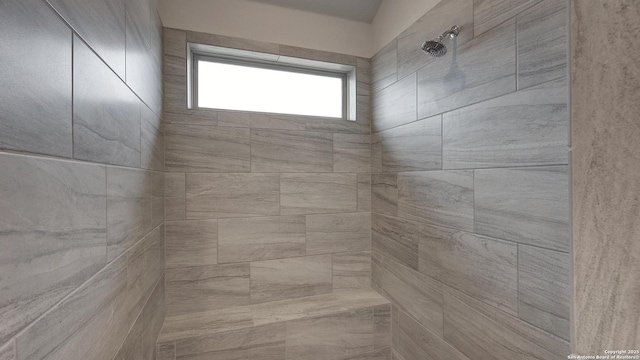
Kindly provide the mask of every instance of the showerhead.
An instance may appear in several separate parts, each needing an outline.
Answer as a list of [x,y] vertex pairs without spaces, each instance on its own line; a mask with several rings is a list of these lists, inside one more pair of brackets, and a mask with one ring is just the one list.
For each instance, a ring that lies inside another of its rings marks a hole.
[[448,37],[452,39],[458,36],[460,30],[459,26],[455,25],[450,29],[445,32],[436,39],[430,41],[426,41],[422,44],[421,49],[427,54],[433,57],[441,57],[447,53],[447,48],[442,42],[445,37]]

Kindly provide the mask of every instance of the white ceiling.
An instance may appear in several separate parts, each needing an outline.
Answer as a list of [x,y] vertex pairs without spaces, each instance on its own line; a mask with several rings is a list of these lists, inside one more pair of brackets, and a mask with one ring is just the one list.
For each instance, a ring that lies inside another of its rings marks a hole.
[[249,0],[251,1],[269,4],[277,6],[300,10],[353,20],[364,22],[372,22],[381,4],[382,0]]

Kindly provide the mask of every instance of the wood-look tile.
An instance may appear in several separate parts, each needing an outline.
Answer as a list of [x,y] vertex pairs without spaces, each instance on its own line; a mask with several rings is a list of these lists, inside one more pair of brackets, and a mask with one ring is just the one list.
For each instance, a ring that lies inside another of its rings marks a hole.
[[147,300],[154,290],[154,288],[164,273],[165,265],[165,259],[164,226],[159,226],[138,242],[126,253],[127,263],[127,298],[124,304],[120,307],[130,319],[134,319],[143,309]]
[[391,304],[391,327],[392,343],[392,347],[394,348],[398,348],[399,344],[399,311],[400,311],[395,305]]
[[141,139],[140,134],[141,122],[141,103],[135,94],[74,34],[73,99],[73,120],[74,157],[78,159],[116,165],[139,167],[141,159]]
[[570,266],[571,260],[568,254],[527,246],[520,245],[518,251],[519,285],[519,317],[524,320],[540,328],[567,340],[569,339],[570,331],[569,326],[571,295]]
[[157,226],[164,221],[165,210],[164,207],[164,173],[155,171],[150,174],[151,180],[151,192],[152,197],[151,202],[152,202],[151,206],[152,228]]
[[353,65],[357,65],[357,59],[355,56],[318,50],[284,45],[280,45],[280,55],[307,59],[340,64]]
[[181,221],[168,221],[165,223],[166,233],[166,265],[168,269],[177,268],[201,266],[212,265],[218,262],[218,220],[183,220]]
[[143,310],[143,347],[144,359],[152,359],[156,357],[155,355],[157,340],[162,328],[166,313],[166,292],[164,276],[158,283],[146,304]]
[[162,120],[156,115],[146,105],[142,104],[141,107],[141,168],[159,171],[164,171],[164,134],[162,128]]
[[363,212],[361,213],[323,214],[315,215],[306,215],[306,253],[309,255],[345,252],[364,251],[370,249],[371,224],[371,214]]
[[186,31],[172,28],[163,27],[163,75],[182,75],[186,76],[187,56],[187,50]]
[[316,131],[335,132],[357,134],[368,134],[370,129],[368,124],[364,124],[353,121],[348,121],[341,119],[291,115],[249,112],[233,111],[220,111],[218,114],[218,125],[222,127],[236,127],[258,129],[287,130],[298,131]]
[[474,176],[473,171],[467,170],[445,171],[399,173],[398,178],[398,216],[403,218],[427,222],[438,225],[442,225],[468,231],[473,231],[474,221]]
[[378,349],[383,349],[391,347],[392,343],[391,326],[391,304],[383,304],[385,305],[380,305],[373,308],[374,314],[373,322],[374,330],[374,334],[375,340],[374,347]]
[[296,258],[251,262],[251,302],[254,304],[266,302],[328,293],[332,291],[332,274],[331,255],[320,255]]
[[334,254],[332,256],[333,292],[348,291],[359,289],[369,289],[371,286],[371,254],[368,250],[363,252],[357,252]]
[[370,172],[371,150],[370,139],[370,135],[346,134],[341,134],[337,133],[333,135],[333,172]]
[[388,172],[414,171],[429,170],[438,170],[442,168],[442,119],[439,115],[381,132],[382,142],[382,172]]
[[251,141],[249,129],[236,129],[197,125],[167,124],[165,128],[165,164],[167,172],[250,172],[250,145]]
[[555,336],[545,332],[525,322],[500,311],[493,307],[465,295],[455,290],[445,287],[444,292],[445,321],[444,326],[444,337],[448,342],[470,358],[475,359],[503,360],[522,359],[557,360],[566,359],[570,352],[569,343]]
[[397,75],[397,39],[394,39],[371,58],[371,79],[372,89],[374,92],[384,88],[394,83],[398,80]]
[[264,216],[279,214],[279,174],[186,174],[186,217],[196,219]]
[[371,173],[357,173],[357,211],[370,212],[371,210]]
[[167,315],[162,331],[158,339],[158,343],[164,343],[177,340],[208,335],[216,332],[220,332],[249,327],[253,326],[252,314],[250,306],[240,306],[238,307],[226,308],[218,310],[211,310],[206,312],[194,313],[176,316]]
[[407,359],[433,359],[462,360],[469,360],[469,359],[441,338],[421,325],[402,311],[398,311],[398,345],[394,348]]
[[568,98],[569,92],[565,78],[533,87],[444,114],[443,119],[443,147],[444,169],[548,165],[568,164],[568,141],[569,125]]
[[372,251],[372,287],[389,299],[401,309],[416,319],[425,327],[441,337],[443,326],[443,303],[442,284],[422,274],[408,268],[393,260]]
[[475,228],[477,233],[499,238],[561,251],[569,252],[570,244],[569,217],[569,172],[567,166],[555,166],[551,167],[475,170],[475,213],[476,219]]
[[215,265],[174,269],[166,269],[166,291],[167,313],[168,317],[191,314],[224,308],[250,304],[249,287],[250,280],[249,263],[243,263],[239,264]]
[[192,111],[188,114],[177,114],[165,112],[163,118],[164,123],[171,124],[203,125],[207,125],[214,126],[218,124],[218,112],[208,109],[197,109]]
[[180,220],[185,218],[186,207],[185,193],[186,195],[186,185],[185,174],[181,173],[165,173],[165,182],[164,180],[165,187],[164,191],[165,207],[165,220]]
[[220,35],[210,34],[191,31],[187,31],[187,41],[193,43],[204,44],[236,49],[253,51],[274,54],[279,54],[280,52],[278,44],[238,38]]
[[517,16],[518,46],[517,52],[518,60],[518,88],[521,89],[555,79],[567,76],[567,57],[568,35],[566,1],[545,0]]
[[393,259],[406,266],[418,271],[419,259],[418,255],[419,243],[419,227],[418,223],[397,218],[374,214],[372,216],[372,223],[371,246],[373,251]]
[[1,349],[0,350],[0,360],[16,360],[15,353],[15,345],[13,340],[12,340]]
[[224,219],[219,220],[218,258],[220,263],[248,261],[256,261],[301,256],[305,256],[305,217],[300,215],[287,216],[252,218]]
[[516,90],[516,40],[515,19],[511,19],[498,27],[456,48],[452,49],[445,55],[430,63],[418,71],[418,118],[424,118],[512,92]]
[[347,359],[352,360],[391,360],[391,348],[383,348],[385,349],[376,350],[372,352],[363,353],[357,354],[347,358]]
[[512,18],[519,13],[541,1],[542,0],[474,0],[474,33],[476,37],[481,34]]
[[416,109],[417,105],[416,88],[417,79],[415,73],[410,75],[381,90],[374,93],[372,111],[373,129],[377,132],[415,121],[418,119]]
[[113,360],[144,360],[143,333],[143,317],[140,313],[133,326],[129,331],[124,342]]
[[256,130],[251,130],[251,172],[332,172],[332,152],[333,141],[331,134],[322,132],[288,131]]
[[348,212],[352,212],[357,210],[357,181],[356,174],[325,174],[321,173],[317,174],[306,173],[304,174],[280,174],[280,210],[281,214],[302,214]]
[[193,115],[195,111],[187,108],[188,103],[187,98],[187,80],[186,75],[175,75],[163,74],[163,109],[165,113],[188,115]]
[[156,350],[157,355],[155,360],[176,360],[176,355],[175,342],[170,342],[166,343],[159,343],[157,346],[157,352]]
[[371,135],[371,173],[377,174],[382,172],[382,138],[381,133],[375,133]]
[[372,182],[372,212],[374,213],[397,216],[398,208],[398,197],[397,174],[371,174]]
[[89,278],[105,265],[106,251],[106,213],[105,172],[104,167],[86,164],[42,159],[3,153],[0,157],[0,212],[2,216],[0,223],[0,286],[0,345],[4,343]]
[[420,228],[419,258],[419,272],[431,277],[512,315],[517,316],[518,312],[518,250],[516,244],[460,231],[422,224]]
[[0,33],[4,34],[0,40],[0,48],[7,49],[0,54],[0,74],[3,74],[0,95],[3,110],[0,114],[0,148],[72,158],[72,121],[71,117],[72,91],[72,69],[71,32],[46,3],[40,0],[11,0],[3,1],[0,16]]

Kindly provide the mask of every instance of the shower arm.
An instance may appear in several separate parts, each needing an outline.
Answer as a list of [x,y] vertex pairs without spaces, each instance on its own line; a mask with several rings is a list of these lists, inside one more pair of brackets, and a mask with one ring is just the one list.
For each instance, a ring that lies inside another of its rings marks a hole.
[[459,33],[460,28],[456,25],[455,24],[452,28],[446,31],[438,37],[437,41],[440,42],[447,36],[452,39],[457,37]]

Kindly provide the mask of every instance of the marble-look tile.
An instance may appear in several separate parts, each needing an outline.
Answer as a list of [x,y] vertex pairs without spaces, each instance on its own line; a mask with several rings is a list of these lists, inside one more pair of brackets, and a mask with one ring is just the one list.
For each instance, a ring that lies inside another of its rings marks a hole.
[[516,40],[515,19],[511,19],[498,27],[456,48],[452,49],[445,55],[430,63],[418,71],[418,118],[424,118],[512,92],[516,90]]
[[165,185],[164,191],[165,207],[165,220],[181,220],[185,218],[186,209],[185,208],[186,202],[185,198],[186,190],[186,185],[185,174],[181,173],[164,173],[165,179],[164,183]]
[[318,50],[284,45],[280,45],[280,55],[313,60],[334,63],[350,65],[357,65],[357,59],[355,56]]
[[207,335],[218,332],[226,331],[254,326],[252,318],[251,308],[248,306],[240,306],[211,311],[174,316],[167,314],[163,328],[158,340],[160,344],[182,339]]
[[265,53],[276,54],[280,54],[280,46],[277,44],[244,39],[220,35],[211,34],[189,31],[186,32],[187,42],[194,43],[217,46],[236,49],[253,51]]
[[12,340],[1,349],[0,350],[0,360],[16,360],[15,353],[15,344],[13,340]]
[[41,0],[3,0],[0,16],[0,48],[7,49],[0,54],[0,74],[2,74],[2,90],[0,90],[0,100],[2,107],[0,114],[0,148],[72,158],[72,53],[71,32],[46,3]]
[[364,251],[370,249],[371,217],[369,213],[363,212],[359,213],[323,214],[306,216],[306,253],[310,255],[330,253]]
[[384,47],[375,55],[371,58],[371,79],[372,89],[374,92],[384,88],[394,83],[398,80],[397,75],[397,39],[394,39]]
[[389,299],[401,309],[416,319],[425,327],[437,335],[442,336],[443,322],[443,303],[442,284],[424,275],[410,269],[373,251],[372,262],[372,287]]
[[427,225],[422,224],[420,228],[419,259],[419,272],[446,284],[514,316],[518,315],[518,249],[516,244],[461,231]]
[[129,331],[124,342],[113,360],[144,360],[143,333],[143,316],[139,315],[133,326]]
[[570,266],[571,262],[570,255],[563,253],[527,246],[520,245],[518,251],[519,285],[519,317],[524,320],[540,328],[567,340],[569,339],[570,331],[569,326],[571,295]]
[[379,91],[374,93],[372,111],[373,129],[377,132],[415,121],[418,119],[416,109],[417,105],[416,88],[417,81],[416,74],[412,74]]
[[280,174],[280,210],[281,214],[302,214],[348,212],[352,212],[357,210],[357,183],[356,174],[316,174],[307,173],[303,174]]
[[371,210],[371,173],[357,173],[357,211],[370,212]]
[[4,343],[104,266],[106,254],[106,200],[104,167],[79,163],[41,159],[17,155],[1,154],[0,159],[0,210],[2,217],[0,224],[0,285],[0,345]]
[[186,74],[175,75],[163,74],[163,109],[165,113],[188,115],[193,115],[196,111],[187,108],[188,103],[187,98],[187,79]]
[[158,283],[146,304],[143,310],[143,341],[142,345],[143,347],[144,359],[154,359],[156,356],[156,346],[158,338],[162,328],[166,313],[166,292],[164,276]]
[[214,265],[166,270],[166,303],[168,317],[204,312],[217,309],[246,305],[250,303],[249,287],[250,283],[250,271],[248,262],[238,264]]
[[382,172],[388,172],[414,171],[429,170],[438,170],[442,168],[442,117],[439,115],[381,132],[382,142]]
[[370,172],[370,166],[371,148],[369,135],[345,134],[337,133],[333,135],[333,172]]
[[444,296],[445,317],[444,324],[444,337],[448,342],[470,358],[475,359],[507,360],[520,359],[558,360],[566,359],[570,352],[569,343],[555,336],[545,332],[525,322],[500,311],[493,307],[465,295],[455,290],[444,287]]
[[333,142],[331,133],[319,132],[291,131],[251,130],[251,172],[332,172],[332,147]]
[[373,321],[375,342],[374,347],[377,349],[382,349],[391,347],[392,343],[391,326],[391,304],[383,304],[385,305],[380,305],[373,308],[374,316]]
[[363,252],[358,252],[334,254],[332,256],[333,292],[348,291],[359,289],[369,289],[371,286],[371,254],[368,250]]
[[73,95],[73,120],[74,157],[78,159],[116,165],[139,167],[141,156],[141,140],[140,133],[141,103],[135,94],[74,34]]
[[176,360],[176,355],[175,342],[171,342],[167,343],[158,343],[156,353],[157,355],[155,360]]
[[59,14],[96,52],[120,78],[125,79],[125,40],[126,36],[125,31],[126,24],[125,7],[125,1],[119,0],[47,0]]
[[518,59],[518,88],[521,89],[548,81],[567,76],[567,58],[568,36],[566,1],[554,0],[545,0],[517,16],[518,45],[517,53]]
[[568,164],[568,136],[569,132],[568,91],[566,79],[563,78],[444,114],[443,119],[443,160],[445,169],[549,165]]
[[356,134],[368,134],[370,129],[368,124],[364,124],[354,121],[347,121],[342,119],[315,117],[309,117],[294,115],[233,111],[220,111],[218,114],[218,125],[222,127],[236,127],[256,129],[286,130],[297,131],[315,131],[334,132]]
[[254,304],[286,299],[324,294],[332,291],[332,274],[331,255],[320,255],[296,258],[251,262],[251,302]]
[[301,256],[305,256],[305,217],[301,215],[287,216],[253,218],[219,219],[218,259],[220,263],[265,260]]
[[411,73],[415,72],[419,69],[432,62],[443,61],[442,58],[433,58],[425,54],[421,49],[421,45],[424,41],[435,39],[446,30],[451,28],[454,25],[458,25],[461,29],[457,38],[452,41],[447,39],[445,42],[449,52],[473,39],[474,34],[473,29],[473,0],[449,0],[440,2],[398,36],[398,77],[401,78]]
[[212,265],[218,263],[218,224],[217,220],[183,220],[181,221],[168,221],[165,223],[166,233],[166,265],[168,269],[177,268]]
[[167,172],[250,172],[251,137],[248,129],[234,129],[208,126],[168,124],[165,127],[165,164]]
[[569,171],[567,166],[554,166],[552,167],[541,167],[475,170],[475,228],[477,233],[527,244],[568,252],[570,247],[569,213]]
[[161,119],[156,115],[146,105],[142,104],[141,107],[141,168],[159,171],[164,171],[164,136]]
[[377,174],[382,172],[382,138],[381,133],[375,133],[371,135],[371,173]]
[[188,114],[181,114],[169,113],[165,112],[163,118],[164,123],[169,124],[176,124],[199,125],[207,125],[214,126],[218,124],[218,112],[208,109],[195,109]]
[[187,72],[186,70],[187,62],[187,48],[186,31],[182,30],[165,27],[163,27],[163,75],[181,75],[186,76]]
[[130,319],[134,319],[143,309],[147,300],[154,290],[154,288],[163,274],[165,267],[165,244],[164,240],[165,234],[163,226],[159,226],[138,242],[126,253],[127,263],[127,298],[124,304],[121,308],[127,313]]
[[372,174],[372,212],[374,213],[397,216],[398,208],[398,197],[397,174]]
[[467,170],[443,171],[400,173],[397,180],[398,188],[398,216],[403,218],[427,222],[438,225],[442,225],[463,230],[473,231],[474,223],[474,176],[473,171]]
[[474,0],[474,33],[476,37],[481,34],[495,27],[509,19],[513,18],[514,16],[541,1],[542,0]]
[[373,251],[391,258],[404,265],[415,270],[419,269],[419,259],[418,255],[419,245],[419,224],[411,221],[376,214],[372,214],[372,223],[371,246]]
[[143,170],[107,167],[107,261],[113,260],[149,232],[152,226],[152,208],[151,173]]
[[186,174],[186,217],[192,219],[243,217],[278,215],[279,211],[279,174]]
[[151,209],[152,227],[156,227],[165,220],[164,215],[165,215],[164,202],[164,183],[165,177],[163,172],[154,172],[156,171],[150,173],[151,181]]

